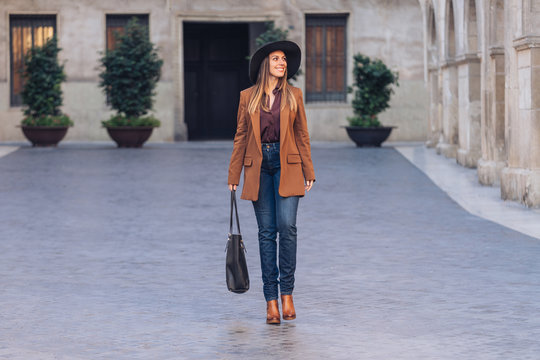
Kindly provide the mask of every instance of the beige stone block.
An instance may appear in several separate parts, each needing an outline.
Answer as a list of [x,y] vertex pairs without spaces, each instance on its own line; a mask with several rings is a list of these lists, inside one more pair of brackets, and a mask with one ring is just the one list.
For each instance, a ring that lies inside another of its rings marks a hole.
[[540,169],[540,110],[538,111],[531,111],[530,136],[531,139],[530,144],[531,144],[530,149],[530,165],[531,169]]
[[517,114],[509,109],[510,111],[505,112],[505,115],[509,117],[505,119],[506,123],[505,130],[505,136],[507,143],[507,147],[508,151],[507,154],[508,166],[513,167],[521,167],[521,157],[520,146],[522,146],[524,141],[528,144],[528,139],[522,139],[520,135],[520,131],[521,125],[519,117],[519,111]]
[[529,51],[531,51],[531,64],[533,67],[538,66],[540,66],[540,48],[533,48]]
[[458,91],[459,101],[459,106],[463,106],[468,102],[469,96],[469,85],[468,78],[460,78],[459,81],[458,85],[459,85]]
[[458,75],[458,77],[460,80],[468,77],[469,75],[469,64],[467,63],[462,63],[464,64],[460,64],[457,69]]
[[531,108],[534,109],[540,109],[540,66],[538,67],[533,67],[531,70]]
[[404,80],[400,82],[400,87],[397,88],[390,102],[390,107],[380,115],[380,121],[385,125],[391,125],[398,126],[392,132],[389,141],[417,141],[426,139],[428,131],[428,125],[426,119],[428,117],[429,99],[428,93],[423,81]]
[[518,64],[518,68],[526,68],[531,66],[531,55],[530,50],[526,49],[528,50],[523,50],[518,52],[517,54]]
[[491,116],[493,112],[495,103],[493,99],[494,98],[494,94],[489,91],[485,91],[483,99],[484,103],[483,104],[483,111],[486,111],[485,112],[482,117],[482,126],[485,127],[490,126]]
[[335,141],[346,141],[349,139],[343,126],[348,125],[346,118],[352,115],[352,109],[349,107],[348,107],[337,104],[321,108],[317,105],[306,105],[306,115],[308,119],[309,132],[312,140]]
[[10,99],[10,95],[9,97],[10,92],[9,85],[7,82],[0,82],[0,111],[4,112],[8,110],[9,109]]
[[22,111],[20,107],[12,108],[2,114],[2,131],[0,131],[0,141],[25,141],[25,138],[19,126],[21,121],[23,117]]
[[497,74],[504,74],[505,72],[505,66],[504,55],[496,55],[495,58],[495,70]]
[[505,78],[504,74],[500,75],[496,75],[495,80],[495,100],[498,102],[504,102],[505,100]]
[[436,149],[437,153],[444,156],[448,158],[456,158],[457,152],[457,145],[450,144],[444,143],[439,142],[436,147]]
[[479,62],[471,62],[473,63],[469,63],[469,76],[472,77],[480,77],[481,75],[481,66]]
[[478,77],[473,77],[469,79],[469,100],[472,101],[479,101],[481,96],[481,79]]
[[522,68],[518,69],[519,98],[519,109],[531,109],[531,67],[527,68]]
[[495,137],[504,139],[505,113],[505,104],[503,103],[496,103],[495,106],[494,123]]
[[468,168],[476,168],[479,159],[481,154],[477,151],[472,150],[468,149],[458,149],[457,153],[456,154],[456,162],[461,165]]
[[[469,49],[474,50],[476,50],[478,47],[478,40],[476,36],[470,36],[469,39]],[[475,30],[477,30],[474,27],[472,28]]]
[[514,142],[514,147],[520,159],[519,163],[519,167],[525,168],[529,168],[530,166],[532,154],[531,149],[533,145],[532,142],[531,132],[532,132],[531,124],[531,120],[532,112],[529,110],[519,110],[519,117],[518,140]]
[[525,168],[517,168],[507,167],[502,170],[501,177],[501,197],[505,200],[513,200],[518,201],[529,207],[537,208],[540,207],[540,170],[529,169]]
[[502,170],[504,167],[504,162],[499,161],[487,160],[483,158],[478,160],[477,170],[478,178],[479,182],[483,185],[494,186],[500,185],[500,179]]

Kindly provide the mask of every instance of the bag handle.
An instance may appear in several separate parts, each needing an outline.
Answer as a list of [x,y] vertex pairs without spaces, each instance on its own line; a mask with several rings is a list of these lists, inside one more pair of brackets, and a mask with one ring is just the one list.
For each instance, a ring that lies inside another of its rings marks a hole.
[[236,221],[238,232],[238,234],[241,234],[239,220],[237,207],[236,196],[236,190],[232,190],[231,192],[231,196],[230,217],[230,228],[229,233],[232,234],[233,232],[233,209],[234,207],[236,217]]

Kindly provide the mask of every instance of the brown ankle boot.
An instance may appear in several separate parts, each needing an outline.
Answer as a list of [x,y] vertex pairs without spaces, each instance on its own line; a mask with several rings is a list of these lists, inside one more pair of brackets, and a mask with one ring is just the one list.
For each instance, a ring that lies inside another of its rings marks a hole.
[[281,295],[283,318],[285,320],[292,320],[296,318],[296,315],[292,297],[292,295]]
[[266,323],[269,324],[280,324],[280,315],[278,305],[278,301],[276,300],[272,300],[267,302],[267,318]]

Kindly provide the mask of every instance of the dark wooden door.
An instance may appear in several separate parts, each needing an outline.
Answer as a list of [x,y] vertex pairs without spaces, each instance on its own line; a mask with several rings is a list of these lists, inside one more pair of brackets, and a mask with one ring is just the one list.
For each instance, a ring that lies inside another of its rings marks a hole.
[[185,118],[188,128],[188,136],[190,140],[223,139],[233,139],[236,128],[236,118],[239,100],[239,92],[249,86],[248,69],[249,35],[249,28],[247,23],[240,24],[192,23],[184,23],[184,30]]

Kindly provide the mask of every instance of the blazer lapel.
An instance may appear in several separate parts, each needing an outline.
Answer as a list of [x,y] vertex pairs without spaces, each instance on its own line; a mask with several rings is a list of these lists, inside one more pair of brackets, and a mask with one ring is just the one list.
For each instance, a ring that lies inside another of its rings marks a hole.
[[260,109],[257,109],[256,113],[250,114],[251,121],[252,123],[252,127],[258,148],[259,153],[262,155],[261,135],[260,126]]

